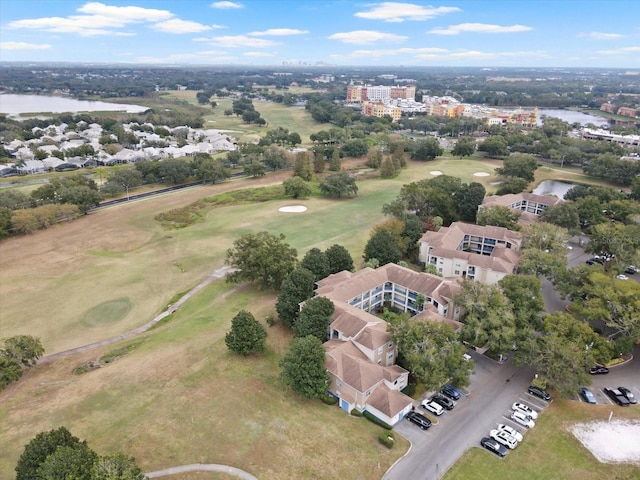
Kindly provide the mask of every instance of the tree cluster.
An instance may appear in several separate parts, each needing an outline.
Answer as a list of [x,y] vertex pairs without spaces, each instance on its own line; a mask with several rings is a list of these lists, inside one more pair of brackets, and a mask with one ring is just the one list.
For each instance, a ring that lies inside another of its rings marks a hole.
[[20,379],[25,369],[32,368],[45,351],[39,339],[28,335],[19,335],[5,339],[0,350],[0,390],[4,389],[7,385]]

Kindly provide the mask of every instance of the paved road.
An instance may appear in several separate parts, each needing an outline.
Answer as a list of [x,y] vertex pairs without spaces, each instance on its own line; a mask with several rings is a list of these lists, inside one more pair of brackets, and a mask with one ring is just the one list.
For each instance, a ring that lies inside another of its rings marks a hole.
[[37,363],[46,363],[56,359],[118,342],[138,335],[148,330],[163,319],[174,312],[194,295],[203,289],[212,282],[218,279],[225,277],[227,273],[231,272],[234,268],[227,266],[217,269],[196,286],[179,299],[176,303],[169,305],[166,310],[147,323],[131,331],[103,340],[56,353],[44,356],[39,359]]
[[211,471],[224,473],[238,477],[244,480],[258,480],[257,478],[247,472],[234,467],[216,464],[191,464],[182,466],[172,467],[167,469],[146,473],[145,476],[150,479],[181,473],[199,471]]
[[470,396],[461,398],[454,409],[445,413],[438,418],[439,423],[425,432],[405,420],[396,425],[395,430],[413,443],[409,453],[398,462],[382,477],[386,480],[396,480],[417,479],[432,480],[440,478],[468,448],[478,445],[480,439],[499,423],[509,423],[503,415],[507,414],[512,403],[526,396],[526,390],[535,374],[532,368],[516,369],[510,360],[501,365],[490,359],[474,352],[469,352],[475,363],[475,371],[471,378]]

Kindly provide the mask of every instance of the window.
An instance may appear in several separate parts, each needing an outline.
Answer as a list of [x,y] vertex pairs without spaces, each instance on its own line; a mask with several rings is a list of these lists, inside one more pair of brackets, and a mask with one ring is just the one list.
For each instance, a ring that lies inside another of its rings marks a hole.
[[454,273],[454,275],[460,275],[460,271],[459,270],[455,270]]
[[379,347],[378,352],[379,355],[382,355],[383,351],[383,347]]
[[337,387],[341,387],[342,386],[342,382],[339,380],[337,380],[336,383]]
[[369,391],[371,390],[367,391],[365,395],[368,397],[369,395],[370,397],[371,391]]
[[389,349],[393,348],[393,343],[391,342],[389,342],[388,347]]

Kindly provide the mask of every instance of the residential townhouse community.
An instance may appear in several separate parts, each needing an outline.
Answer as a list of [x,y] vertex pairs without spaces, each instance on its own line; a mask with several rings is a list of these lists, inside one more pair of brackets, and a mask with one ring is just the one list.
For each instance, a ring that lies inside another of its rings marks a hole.
[[[454,304],[454,297],[462,290],[461,281],[465,279],[494,285],[507,275],[517,272],[523,235],[505,228],[454,222],[448,227],[426,232],[419,241],[419,260],[426,265],[433,265],[439,275],[416,271],[391,263],[378,268],[365,268],[356,272],[343,271],[316,282],[315,294],[330,299],[335,307],[329,328],[329,340],[325,342],[326,366],[330,379],[329,392],[339,399],[339,407],[346,411],[368,411],[386,423],[394,426],[414,407],[413,399],[401,392],[408,384],[409,372],[395,363],[398,355],[385,321],[375,315],[383,309],[383,305],[391,305],[396,310],[409,313],[413,319],[448,323],[456,330],[462,327],[461,319],[463,312]],[[501,197],[488,196],[479,208],[485,208],[497,205],[505,206],[524,215],[523,223],[533,222],[547,207],[563,201],[555,196],[536,195],[525,192]]]
[[[129,163],[134,163],[140,160],[160,160],[168,158],[192,157],[201,152],[211,154],[223,151],[231,151],[237,148],[235,139],[227,132],[210,129],[196,129],[186,126],[172,128],[148,124],[126,123],[122,125],[124,133],[134,135],[137,141],[133,148],[122,148],[115,152],[108,153],[107,145],[100,141],[106,135],[112,136],[113,142],[118,141],[115,136],[104,131],[100,124],[80,121],[72,131],[67,124],[50,125],[44,128],[34,127],[32,132],[36,138],[25,140],[13,140],[4,144],[4,149],[16,160],[0,165],[0,176],[7,176],[44,173],[50,171],[67,171],[81,168]],[[89,154],[75,155],[68,153],[77,151],[78,147],[86,148]],[[170,136],[162,136],[153,132],[159,128],[168,131]],[[47,155],[43,158],[36,158],[43,156],[41,152]]]

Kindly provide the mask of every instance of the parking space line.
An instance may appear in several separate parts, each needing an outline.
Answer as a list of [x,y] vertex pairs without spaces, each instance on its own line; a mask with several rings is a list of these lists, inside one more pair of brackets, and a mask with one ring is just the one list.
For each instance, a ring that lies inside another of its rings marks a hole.
[[609,397],[609,396],[605,394],[603,389],[599,389],[603,395],[605,399],[608,403],[608,404],[613,405],[614,403]]

